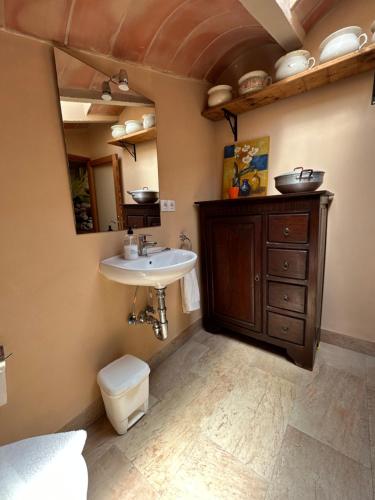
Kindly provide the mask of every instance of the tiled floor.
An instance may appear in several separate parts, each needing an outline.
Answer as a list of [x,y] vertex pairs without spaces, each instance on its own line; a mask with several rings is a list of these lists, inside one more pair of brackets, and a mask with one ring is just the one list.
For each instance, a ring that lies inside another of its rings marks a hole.
[[116,435],[104,417],[90,428],[85,454],[89,469],[89,500],[126,499],[224,499],[363,500],[372,499],[375,463],[375,358],[327,344],[321,343],[313,373],[302,369],[283,357],[232,338],[200,331],[154,371],[150,379],[151,407],[147,415],[123,436]]

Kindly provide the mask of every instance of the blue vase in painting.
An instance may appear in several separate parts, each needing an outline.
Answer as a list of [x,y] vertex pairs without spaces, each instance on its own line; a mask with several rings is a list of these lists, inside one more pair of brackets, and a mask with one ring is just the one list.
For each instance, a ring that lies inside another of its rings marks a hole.
[[240,187],[239,194],[240,197],[246,197],[250,195],[251,187],[250,189],[249,180],[247,179],[243,179]]

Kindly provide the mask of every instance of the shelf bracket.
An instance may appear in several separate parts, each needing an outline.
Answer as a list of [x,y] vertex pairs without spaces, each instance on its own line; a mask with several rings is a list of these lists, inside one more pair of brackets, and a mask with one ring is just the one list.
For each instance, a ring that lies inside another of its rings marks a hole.
[[127,150],[129,154],[133,157],[134,161],[137,161],[136,156],[136,145],[134,144],[123,141],[119,142],[121,146]]
[[374,82],[373,86],[372,97],[371,104],[374,105],[375,105],[375,72],[374,74]]
[[234,142],[237,142],[237,115],[231,112],[224,108],[222,108],[224,115],[225,118],[228,122],[232,131],[234,139]]

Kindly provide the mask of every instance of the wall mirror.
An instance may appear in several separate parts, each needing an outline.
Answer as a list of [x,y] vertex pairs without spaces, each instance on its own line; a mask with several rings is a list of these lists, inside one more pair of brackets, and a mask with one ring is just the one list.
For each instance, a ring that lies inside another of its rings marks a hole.
[[125,71],[121,69],[117,75],[106,75],[60,49],[55,48],[54,53],[68,170],[75,225],[77,234],[121,230],[131,226],[136,228],[160,225],[158,165],[156,140],[155,103],[132,90]]

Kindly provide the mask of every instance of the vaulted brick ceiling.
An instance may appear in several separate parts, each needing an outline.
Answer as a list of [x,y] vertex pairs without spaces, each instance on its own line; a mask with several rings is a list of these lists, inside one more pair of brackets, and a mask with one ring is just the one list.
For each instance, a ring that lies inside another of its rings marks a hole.
[[[215,81],[230,62],[237,57],[255,47],[274,42],[270,34],[252,17],[239,0],[3,0],[3,24],[5,28],[44,39],[54,41],[67,46],[91,51],[129,61],[136,62],[184,76]],[[297,0],[294,9],[305,29],[309,29],[333,4],[336,0]]]

